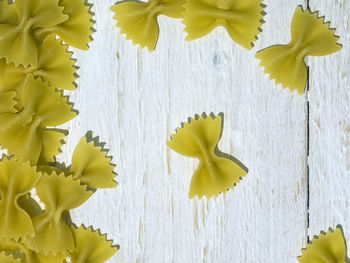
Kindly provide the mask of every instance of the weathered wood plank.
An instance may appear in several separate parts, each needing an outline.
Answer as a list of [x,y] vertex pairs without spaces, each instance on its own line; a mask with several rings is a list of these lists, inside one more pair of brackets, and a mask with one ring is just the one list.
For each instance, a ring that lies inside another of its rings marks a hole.
[[[121,35],[114,25],[109,7],[114,1],[95,1],[93,8],[97,25],[90,51],[75,53],[80,67],[79,87],[72,98],[80,112],[79,116],[69,124],[70,134],[66,143],[64,160],[69,160],[75,145],[79,138],[91,129],[105,141],[110,149],[117,167],[119,185],[116,189],[98,191],[86,205],[72,212],[75,221],[98,226],[122,247],[111,262],[294,262],[306,238],[306,190],[305,186],[306,126],[305,97],[282,90],[274,85],[262,71],[254,57],[255,51],[272,44],[288,42],[290,21],[294,10],[299,1],[293,0],[276,5],[274,0],[266,1],[268,14],[256,47],[253,51],[247,51],[233,43],[223,29],[217,30],[205,38],[189,43],[184,41],[183,26],[179,20],[171,20],[163,17],[159,19],[161,33],[156,51],[152,53],[135,47]],[[242,161],[250,169],[247,177],[232,191],[215,199],[191,200],[187,198],[190,178],[198,162],[179,155],[166,148],[165,141],[180,123],[189,117],[202,112],[225,113],[225,123],[220,148]]]
[[341,37],[339,41],[343,46],[342,51],[329,56],[309,59],[310,71],[310,155],[309,159],[310,171],[310,236],[317,235],[321,229],[326,230],[339,224],[343,225],[346,238],[349,240],[350,234],[349,208],[350,192],[348,188],[350,181],[349,173],[350,169],[350,146],[349,141],[350,137],[350,88],[350,46],[349,42],[350,38],[349,23],[350,1],[316,1],[312,0],[310,3],[312,10],[319,10],[321,15],[325,15],[327,21],[331,21],[331,27],[336,28],[336,34]]

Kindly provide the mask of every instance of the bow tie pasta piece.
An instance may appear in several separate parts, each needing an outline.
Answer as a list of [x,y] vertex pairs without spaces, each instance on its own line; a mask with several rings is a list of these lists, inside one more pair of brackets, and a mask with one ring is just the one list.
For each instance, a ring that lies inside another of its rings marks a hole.
[[239,182],[241,177],[245,176],[247,172],[238,164],[228,158],[217,156],[217,146],[221,136],[222,128],[222,119],[221,115],[215,116],[212,114],[208,117],[204,114],[200,117],[197,116],[195,119],[190,119],[188,123],[184,123],[182,128],[176,129],[176,134],[171,135],[171,140],[167,142],[167,146],[180,154],[190,157],[198,158],[200,162],[192,178],[190,188],[189,197],[192,198],[197,195],[200,198],[204,196],[209,197],[213,195],[217,196],[220,193],[225,193],[229,188],[233,188],[235,183]]
[[337,43],[339,37],[334,35],[335,29],[329,29],[330,22],[324,23],[324,17],[318,17],[318,12],[312,13],[309,9],[303,10],[302,6],[298,6],[295,10],[291,25],[291,40],[289,44],[272,46],[262,50],[256,53],[256,58],[260,60],[260,66],[264,67],[264,73],[270,74],[270,79],[275,79],[276,84],[282,84],[282,88],[288,88],[292,91],[297,90],[300,95],[304,92],[307,78],[307,70],[304,59],[308,56],[324,56],[338,51],[343,47]]
[[101,263],[106,261],[114,255],[118,250],[118,246],[113,246],[111,241],[106,240],[106,235],[101,235],[100,230],[93,230],[92,227],[86,228],[83,225],[78,228],[72,227],[72,231],[74,236],[75,244],[75,250],[69,253],[70,257],[72,263],[89,262]]
[[64,7],[63,13],[68,15],[69,19],[60,24],[55,27],[55,33],[66,43],[74,47],[82,50],[86,50],[89,48],[88,44],[92,39],[93,28],[92,27],[94,23],[92,19],[93,14],[90,9],[92,5],[87,3],[86,0],[60,0],[59,5]]
[[39,50],[38,67],[30,66],[26,68],[22,65],[16,67],[14,63],[6,63],[4,58],[0,60],[0,94],[12,91],[16,92],[16,96],[15,98],[18,102],[16,107],[19,111],[23,106],[20,100],[23,87],[28,75],[32,74],[35,78],[40,77],[43,81],[48,81],[49,85],[58,89],[70,90],[74,90],[75,88],[74,82],[76,78],[76,69],[74,65],[75,61],[71,59],[72,53],[67,51],[67,45],[63,45],[61,41],[57,39],[53,35],[49,35],[44,41]]
[[133,1],[122,1],[111,7],[110,9],[115,13],[113,18],[118,21],[117,22],[116,26],[121,28],[121,34],[125,34],[127,39],[131,39],[134,45],[139,44],[141,48],[147,47],[149,51],[153,51],[155,49],[159,34],[159,28],[157,18],[159,15],[163,15],[174,18],[182,18],[182,14],[184,10],[183,5],[186,0],[149,0],[149,2]]
[[262,0],[188,0],[186,4],[184,5],[185,9],[183,22],[185,26],[184,31],[188,34],[186,38],[188,41],[200,38],[208,34],[218,26],[223,26],[230,36],[232,40],[236,42],[240,45],[249,50],[255,45],[253,44],[257,39],[257,35],[262,31],[260,27],[264,24],[263,18],[265,14],[264,9],[265,5],[262,4]]
[[347,259],[345,241],[341,230],[338,226],[334,231],[330,228],[327,233],[321,231],[320,235],[313,238],[311,243],[307,244],[306,248],[302,250],[302,255],[297,259],[301,263],[316,263],[320,262],[335,263],[345,263]]
[[74,242],[72,232],[63,218],[65,213],[70,210],[80,206],[92,195],[92,191],[87,191],[86,186],[80,185],[80,180],[74,180],[71,176],[67,177],[63,173],[58,175],[55,172],[50,175],[44,174],[36,186],[37,194],[42,202],[45,204],[45,211],[43,214],[33,218],[33,222],[36,235],[33,237],[27,238],[24,242],[29,248],[37,252],[42,252],[46,254],[56,255],[58,253],[66,253],[74,249]]
[[30,216],[19,206],[18,201],[20,197],[25,195],[33,189],[39,179],[40,179],[41,173],[36,172],[36,168],[30,167],[29,162],[24,163],[19,161],[15,161],[13,158],[9,159],[5,157],[0,162],[0,237],[7,237],[17,240],[22,237],[25,237],[29,235],[34,235],[34,228]]
[[92,136],[89,132],[87,135],[81,138],[75,149],[73,153],[71,166],[69,172],[73,177],[75,179],[80,179],[81,183],[87,185],[92,188],[112,188],[117,186],[117,184],[114,180],[116,173],[114,173],[114,168],[115,166],[111,164],[111,157],[107,157],[107,151],[103,150],[100,143],[98,142],[98,138],[88,138]]
[[[50,160],[58,153],[57,147],[53,152],[52,145],[56,147],[63,139],[65,134],[55,129],[47,129],[46,126],[58,126],[70,120],[76,116],[76,112],[72,111],[72,105],[68,104],[68,99],[63,97],[61,92],[57,91],[39,79],[35,79],[31,74],[27,79],[23,88],[22,97],[23,109],[15,113],[4,113],[0,114],[0,121],[2,124],[0,127],[0,142],[4,148],[7,148],[9,153],[13,154],[18,158],[22,160],[30,160],[32,164],[37,164],[39,159]],[[46,145],[50,145],[50,148],[42,149]]]
[[[21,64],[25,66],[31,65],[36,67],[38,63],[38,40],[37,33],[41,31],[47,31],[51,28],[62,23],[70,17],[62,13],[63,7],[58,6],[58,0],[34,0],[30,1],[26,0],[17,0],[13,3],[8,5],[7,1],[2,1],[2,6],[5,10],[1,14],[10,9],[11,19],[7,17],[0,18],[0,21],[4,21],[0,25],[0,35],[2,36],[0,39],[0,58],[6,58],[7,62],[14,62],[16,66]],[[16,19],[13,18],[13,11],[15,11],[17,15]]]
[[15,259],[13,255],[12,254],[6,255],[6,253],[4,252],[0,252],[0,262],[3,263],[21,263],[21,262],[20,258]]

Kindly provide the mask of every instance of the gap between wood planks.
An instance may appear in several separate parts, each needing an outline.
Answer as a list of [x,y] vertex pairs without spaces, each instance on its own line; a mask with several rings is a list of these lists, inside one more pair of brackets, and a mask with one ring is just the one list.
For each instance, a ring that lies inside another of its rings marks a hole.
[[[307,122],[306,127],[306,197],[307,201],[306,212],[306,218],[307,224],[306,231],[307,243],[311,242],[309,234],[310,218],[309,210],[310,202],[310,193],[309,162],[309,158],[310,138],[310,114],[309,93],[309,84],[310,86],[309,78],[310,74],[309,73],[309,66],[307,66],[307,72],[306,93],[306,118]],[[310,10],[310,0],[307,0],[306,5],[308,10]]]

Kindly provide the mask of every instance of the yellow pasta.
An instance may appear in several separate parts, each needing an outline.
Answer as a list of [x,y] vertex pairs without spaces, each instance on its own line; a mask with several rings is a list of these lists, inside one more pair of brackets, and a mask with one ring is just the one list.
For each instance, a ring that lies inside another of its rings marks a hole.
[[212,114],[207,117],[204,113],[202,116],[189,119],[189,123],[183,123],[183,127],[176,129],[176,134],[171,135],[171,140],[167,142],[167,146],[182,155],[199,159],[200,163],[192,178],[190,188],[189,195],[190,199],[197,195],[200,198],[204,196],[209,197],[213,195],[217,196],[220,193],[225,193],[229,188],[233,188],[235,183],[238,183],[242,177],[246,175],[246,168],[237,161],[231,160],[227,155],[220,152],[217,147],[219,141],[221,137],[223,123],[221,115],[215,116]]
[[71,176],[67,177],[63,174],[57,175],[55,172],[49,175],[45,173],[36,186],[37,194],[42,202],[45,204],[45,212],[41,215],[32,218],[36,235],[32,237],[27,238],[24,242],[29,248],[37,252],[42,252],[45,254],[49,254],[66,253],[74,249],[74,243],[73,236],[70,229],[64,220],[64,216],[66,212],[79,206],[85,202],[92,194],[92,191],[87,191],[86,186],[81,186],[79,180],[74,180]]
[[0,58],[5,58],[7,62],[14,62],[16,66],[19,65],[38,67],[38,49],[45,38],[49,35],[58,35],[68,44],[78,48],[84,49],[88,48],[87,43],[91,41],[92,25],[92,14],[89,10],[89,6],[84,6],[84,0],[76,0],[72,1],[62,0],[30,0],[17,0],[9,5],[7,1],[1,1],[0,24],[0,33],[3,37],[0,40]]
[[334,35],[336,29],[329,29],[330,22],[326,23],[324,21],[324,17],[318,17],[318,12],[311,12],[309,9],[303,10],[302,6],[298,6],[295,11],[291,26],[291,40],[289,44],[285,45],[278,45],[266,48],[256,53],[256,58],[260,60],[260,66],[264,67],[264,72],[270,75],[270,79],[275,79],[276,84],[282,84],[282,88],[288,88],[292,91],[297,90],[299,94],[304,93],[307,77],[307,69],[305,63],[305,56],[324,56],[338,51],[343,47],[337,43],[339,37]]
[[41,172],[36,172],[36,169],[30,166],[29,162],[23,163],[24,162],[15,161],[14,158],[8,158],[4,157],[0,162],[0,217],[0,237],[12,238],[16,240],[23,237],[32,236],[35,234],[33,225],[30,217],[25,210],[20,207],[18,202],[19,198],[31,191],[41,176]]
[[106,235],[102,235],[99,231],[91,229],[93,227],[85,228],[83,225],[78,228],[72,227],[72,231],[74,236],[75,244],[75,250],[69,253],[70,257],[72,263],[89,262],[93,262],[100,263],[104,262],[114,255],[118,251],[118,247],[112,245],[112,241],[108,241],[106,238]]
[[20,259],[19,258],[15,259],[14,257],[15,256],[11,254],[7,255],[6,254],[5,252],[0,252],[0,262],[3,263],[21,263]]
[[113,170],[114,170],[114,165],[111,164],[111,157],[107,157],[106,153],[98,143],[95,138],[87,138],[92,135],[87,135],[82,137],[79,142],[74,151],[72,158],[72,163],[69,172],[73,177],[75,179],[80,179],[81,183],[87,185],[92,188],[109,188],[116,187],[117,183],[113,180],[116,175]]
[[4,36],[0,40],[0,58],[6,58],[7,62],[14,62],[16,65],[23,64],[26,68],[29,64],[36,67],[38,64],[38,56],[37,41],[39,30],[48,30],[53,27],[66,21],[69,17],[62,13],[63,7],[58,6],[58,0],[48,0],[44,1],[40,0],[17,0],[12,4],[7,4],[6,6],[7,1],[2,1],[2,7],[7,14],[11,17],[11,23],[6,23],[9,19],[5,20],[0,18],[0,35]]
[[147,47],[149,51],[153,51],[156,46],[159,34],[159,28],[157,18],[160,15],[164,15],[173,18],[182,18],[182,14],[184,10],[183,5],[186,0],[149,0],[149,2],[145,2],[129,0],[130,1],[122,1],[111,7],[111,11],[115,13],[113,18],[118,21],[117,22],[116,26],[121,28],[121,33],[126,35],[126,39],[131,39],[134,45],[139,44],[141,48]]
[[0,98],[1,100],[2,93],[7,94],[11,91],[16,92],[15,100],[17,101],[16,108],[19,110],[23,107],[20,100],[23,87],[28,75],[32,74],[35,78],[39,77],[44,81],[48,81],[49,85],[58,89],[72,90],[75,89],[74,82],[76,78],[76,69],[74,66],[74,62],[71,58],[72,53],[67,52],[67,46],[62,44],[60,40],[55,39],[55,37],[51,35],[46,38],[39,50],[38,67],[28,66],[26,69],[22,64],[16,67],[14,63],[6,63],[5,59],[0,59]]
[[[59,254],[55,256],[53,255],[47,255],[39,253],[38,253],[27,248],[23,243],[14,241],[14,240],[4,238],[0,238],[0,250],[8,254],[12,254],[15,255],[20,258],[19,262],[24,263],[62,263],[65,258],[66,260],[67,256],[68,255]],[[0,262],[3,263],[1,260]]]
[[[0,114],[3,113],[13,113],[17,111],[15,107],[15,106],[17,103],[16,98],[15,100],[17,93],[14,91],[6,91],[8,92],[0,93]],[[0,63],[1,65],[1,61]],[[1,71],[1,67],[0,69]]]
[[92,19],[91,5],[87,4],[86,0],[59,0],[59,5],[64,7],[63,13],[68,15],[69,19],[60,24],[55,27],[55,33],[65,42],[70,45],[79,49],[86,50],[89,48],[88,43],[92,41],[91,33],[92,35],[93,31],[92,27],[94,23]]
[[79,179],[81,184],[87,185],[90,188],[98,189],[99,188],[112,188],[118,186],[114,179],[117,175],[114,171],[115,166],[111,162],[111,157],[107,157],[107,150],[103,149],[103,143],[99,142],[97,137],[93,138],[91,132],[88,132],[85,136],[80,139],[73,153],[71,165],[67,168],[62,168],[44,165],[37,168],[42,172],[51,173],[53,172],[60,173],[64,172],[66,176],[71,175],[75,180]]
[[[70,120],[76,116],[76,112],[72,111],[72,105],[68,104],[67,99],[63,97],[61,92],[56,91],[46,83],[29,75],[24,85],[21,99],[23,106],[23,110],[13,113],[4,113],[0,114],[0,140],[1,145],[8,150],[9,153],[14,154],[21,160],[30,160],[32,164],[36,164],[38,160],[53,161],[53,156],[58,153],[58,149],[65,134],[56,129],[50,129],[45,127],[56,126],[62,124]],[[51,146],[43,150],[43,145]]]
[[[18,0],[14,1],[0,0],[0,145],[15,157],[0,160],[0,262],[23,263],[104,262],[118,250],[98,232],[88,229],[83,232],[72,227],[69,211],[83,204],[97,188],[116,187],[114,168],[102,144],[95,138],[84,137],[79,143],[73,155],[71,166],[67,169],[55,162],[55,158],[68,131],[53,128],[74,118],[77,113],[72,109],[72,105],[60,90],[75,90],[76,67],[66,44],[86,50],[91,39],[93,24],[91,6],[84,0]],[[36,198],[39,198],[44,207],[40,206]],[[37,196],[32,196],[31,189]],[[91,249],[87,254],[85,248]]]
[[321,262],[328,263],[345,263],[347,258],[345,241],[341,230],[338,226],[335,230],[329,229],[327,233],[321,231],[320,235],[313,238],[311,243],[307,244],[306,248],[302,250],[302,255],[297,259],[301,263],[317,263]]
[[186,38],[188,41],[200,38],[208,34],[217,27],[221,26],[225,28],[232,40],[247,49],[251,49],[254,45],[258,34],[262,31],[260,27],[263,23],[264,7],[261,0],[188,0],[185,5],[185,9],[183,22],[185,26],[185,31],[188,34]]

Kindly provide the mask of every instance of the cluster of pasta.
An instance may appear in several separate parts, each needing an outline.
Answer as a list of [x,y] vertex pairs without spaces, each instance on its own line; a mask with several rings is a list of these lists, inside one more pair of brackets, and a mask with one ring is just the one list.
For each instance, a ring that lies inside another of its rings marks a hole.
[[104,262],[114,254],[118,249],[99,232],[91,227],[77,226],[70,220],[69,211],[83,204],[99,188],[116,187],[114,168],[101,145],[89,133],[80,140],[73,154],[71,165],[67,168],[55,161],[68,131],[54,128],[72,119],[78,114],[62,91],[75,89],[76,69],[71,53],[67,51],[68,45],[84,50],[88,49],[88,44],[91,40],[93,22],[91,8],[84,0],[18,0],[12,1],[0,0],[0,143],[10,156],[4,155],[0,162],[0,262],[42,263],[53,262]]
[[126,34],[126,38],[132,40],[134,44],[139,44],[142,48],[147,47],[150,51],[154,50],[158,39],[159,29],[157,18],[160,14],[173,18],[181,18],[187,33],[186,40],[190,41],[204,36],[209,33],[218,26],[223,26],[226,30],[232,39],[242,46],[247,49],[251,49],[257,39],[257,35],[262,31],[260,27],[264,22],[263,18],[265,14],[263,0],[241,0],[237,1],[215,0],[149,0],[149,2],[145,2],[129,0],[130,1],[122,1],[111,7],[111,9],[115,14],[114,19],[117,19],[117,26],[121,28],[121,33]]
[[[141,48],[146,47],[151,51],[155,49],[159,33],[157,17],[163,15],[174,18],[181,18],[187,34],[186,40],[194,40],[206,35],[219,26],[224,27],[232,39],[244,48],[249,49],[253,47],[258,35],[262,31],[261,27],[264,22],[263,18],[266,14],[264,5],[261,0],[150,0],[146,2],[129,0],[119,2],[110,9],[115,13],[114,17],[117,21],[117,27],[121,28],[121,33],[126,35],[126,39],[131,39],[134,44],[139,44]],[[298,6],[295,11],[291,27],[291,40],[289,44],[273,46],[257,52],[256,58],[262,61],[260,65],[265,68],[265,73],[270,74],[270,79],[275,79],[276,84],[282,84],[282,88],[288,88],[292,91],[296,90],[299,94],[304,93],[307,75],[307,69],[305,63],[306,56],[324,56],[339,51],[342,46],[337,43],[339,37],[334,35],[335,29],[330,29],[330,23],[325,23],[324,17],[319,17],[317,12],[312,12],[308,9],[304,10],[302,6]]]

